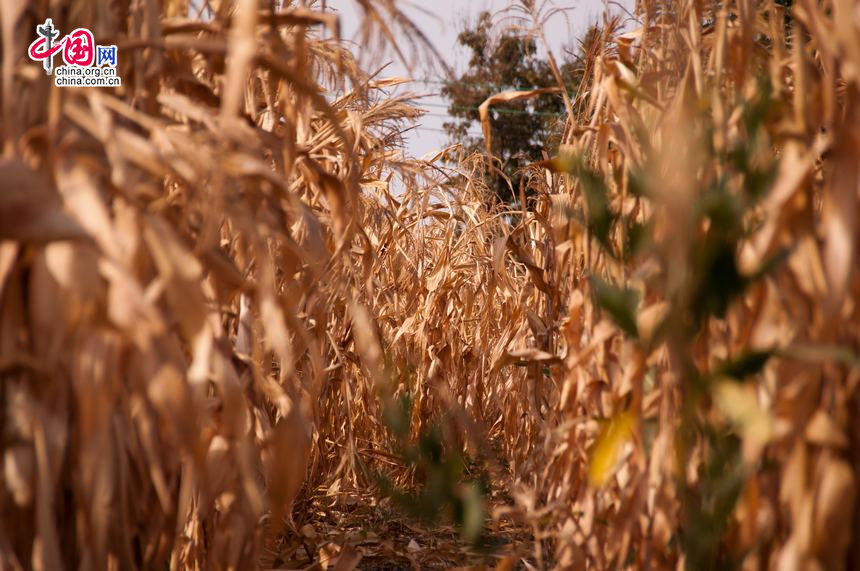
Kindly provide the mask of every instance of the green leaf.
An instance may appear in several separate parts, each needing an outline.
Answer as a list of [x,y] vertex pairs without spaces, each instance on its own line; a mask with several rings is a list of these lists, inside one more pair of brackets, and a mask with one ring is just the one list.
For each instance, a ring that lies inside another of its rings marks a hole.
[[410,395],[404,394],[396,401],[388,401],[383,404],[383,417],[386,424],[395,436],[402,439],[409,436],[413,401]]
[[585,223],[587,227],[598,241],[610,254],[615,255],[609,238],[612,225],[617,217],[611,209],[609,199],[609,193],[602,175],[588,167],[580,156],[567,155],[557,157],[551,161],[552,168],[556,170],[566,172],[576,177],[580,182],[586,204],[586,211]]
[[788,247],[780,248],[780,249],[771,256],[764,260],[759,268],[748,277],[749,282],[755,282],[766,276],[787,261],[793,248]]
[[725,361],[717,367],[713,376],[716,377],[726,377],[741,380],[749,376],[760,373],[768,361],[774,354],[774,349],[760,350],[747,351],[733,359]]
[[741,294],[749,283],[747,279],[740,274],[735,257],[735,246],[733,242],[724,240],[713,234],[707,241],[694,249],[693,256],[696,281],[691,297],[691,308],[699,320],[710,313],[723,319],[732,300]]
[[610,208],[607,189],[601,177],[593,171],[583,168],[577,175],[581,182],[587,206],[587,222],[589,228],[600,243],[610,251],[611,245],[609,238],[611,227],[615,217]]
[[623,260],[628,260],[635,255],[644,250],[651,238],[653,227],[652,221],[648,221],[644,223],[633,220],[626,220],[626,238],[624,246]]
[[475,543],[479,538],[483,530],[485,515],[484,500],[482,492],[479,485],[473,482],[464,486],[461,496],[462,506],[462,511],[461,518],[459,522],[461,526],[461,534],[464,540],[470,543]]
[[602,308],[608,312],[618,326],[626,333],[634,338],[638,338],[638,330],[636,318],[636,312],[639,302],[639,294],[631,288],[622,288],[593,275],[590,280],[596,303]]

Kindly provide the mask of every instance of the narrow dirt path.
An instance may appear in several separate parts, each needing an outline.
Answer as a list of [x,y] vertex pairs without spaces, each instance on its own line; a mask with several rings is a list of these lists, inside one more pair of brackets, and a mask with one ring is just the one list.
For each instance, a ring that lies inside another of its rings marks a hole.
[[[480,545],[471,545],[463,541],[456,526],[446,523],[428,525],[404,516],[392,508],[388,499],[379,500],[369,495],[343,495],[339,497],[322,496],[306,501],[299,511],[308,517],[296,523],[299,533],[282,537],[277,546],[277,554],[271,562],[274,569],[301,569],[308,570],[331,569],[342,571],[353,569],[390,570],[411,569],[506,569],[523,568],[522,557],[531,552],[531,537],[528,527],[505,518],[487,519],[484,537]],[[491,497],[488,512],[497,514],[503,504]]]

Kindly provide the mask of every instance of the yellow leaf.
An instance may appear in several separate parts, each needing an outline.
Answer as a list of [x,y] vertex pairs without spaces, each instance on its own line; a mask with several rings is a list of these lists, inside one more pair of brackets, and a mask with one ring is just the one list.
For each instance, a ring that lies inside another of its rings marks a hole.
[[760,407],[753,387],[726,380],[719,382],[714,386],[713,393],[714,399],[718,407],[733,424],[738,427],[743,438],[743,457],[746,462],[752,462],[757,459],[761,450],[771,439],[774,431],[772,416]]
[[630,412],[625,412],[618,415],[605,425],[592,449],[589,467],[589,480],[592,485],[599,487],[605,485],[612,473],[618,461],[623,447],[631,438],[634,425],[634,415]]

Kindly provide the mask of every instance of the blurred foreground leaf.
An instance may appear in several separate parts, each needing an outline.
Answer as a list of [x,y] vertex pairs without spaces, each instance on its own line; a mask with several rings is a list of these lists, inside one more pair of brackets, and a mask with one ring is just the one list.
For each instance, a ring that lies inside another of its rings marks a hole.
[[624,412],[614,417],[604,426],[593,447],[590,456],[588,476],[592,486],[601,487],[605,485],[610,477],[622,451],[624,445],[629,442],[632,436],[635,422],[635,418],[633,412]]

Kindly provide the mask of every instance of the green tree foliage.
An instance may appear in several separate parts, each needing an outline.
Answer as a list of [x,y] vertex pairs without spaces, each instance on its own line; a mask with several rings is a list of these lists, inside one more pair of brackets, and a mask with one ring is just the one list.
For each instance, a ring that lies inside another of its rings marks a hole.
[[[478,106],[490,95],[509,89],[558,86],[545,56],[539,54],[534,38],[518,36],[510,32],[494,35],[490,12],[482,12],[475,24],[461,32],[458,37],[459,44],[469,50],[470,57],[466,71],[459,76],[445,82],[441,93],[450,100],[449,113],[456,120],[443,124],[452,142],[460,142],[469,150],[484,151],[484,138],[468,136],[470,129],[480,125]],[[564,119],[564,104],[561,95],[546,95],[531,99],[509,103],[494,108],[489,114],[493,137],[493,154],[501,160],[501,171],[510,179],[513,190],[499,173],[488,173],[486,182],[494,191],[500,201],[516,202],[521,180],[520,169],[530,163],[552,155],[556,151]],[[560,67],[562,77],[569,92],[575,93],[585,75],[583,59],[568,52]],[[589,45],[588,38],[595,38],[599,33],[596,28],[590,31],[582,45]]]

